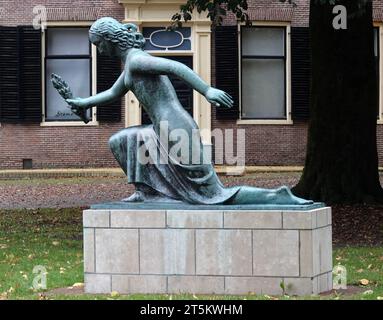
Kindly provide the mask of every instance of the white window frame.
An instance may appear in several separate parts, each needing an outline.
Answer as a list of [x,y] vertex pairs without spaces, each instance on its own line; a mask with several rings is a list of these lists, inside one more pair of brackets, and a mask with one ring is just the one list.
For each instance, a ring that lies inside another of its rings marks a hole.
[[378,36],[379,40],[379,49],[378,47],[379,53],[379,93],[378,91],[379,99],[379,116],[377,120],[377,124],[383,124],[383,72],[383,59],[382,55],[383,51],[383,23],[374,23],[374,28],[379,28]]
[[239,119],[237,120],[237,124],[247,124],[252,125],[256,124],[269,125],[292,125],[293,121],[291,115],[291,27],[290,23],[284,22],[269,22],[261,21],[263,22],[253,21],[251,25],[255,27],[259,26],[280,27],[285,27],[286,37],[286,63],[285,68],[286,80],[285,78],[286,83],[285,88],[286,86],[286,119],[242,119],[242,85],[241,81],[242,63],[241,40],[241,26],[245,26],[245,23],[238,23],[238,49],[239,73],[238,77],[239,81]]
[[[97,107],[92,107],[92,120],[86,124],[80,120],[78,121],[46,121],[45,116],[46,105],[45,96],[46,85],[45,62],[44,64],[45,59],[46,49],[45,45],[46,39],[46,30],[42,28],[41,51],[42,88],[42,117],[41,121],[40,126],[48,127],[65,126],[97,126],[100,124],[97,120]],[[97,92],[97,48],[93,44],[91,45],[92,69],[91,71],[92,79],[91,95],[95,95]],[[62,21],[58,22],[46,22],[46,28],[53,27],[90,27],[93,22],[67,22]]]

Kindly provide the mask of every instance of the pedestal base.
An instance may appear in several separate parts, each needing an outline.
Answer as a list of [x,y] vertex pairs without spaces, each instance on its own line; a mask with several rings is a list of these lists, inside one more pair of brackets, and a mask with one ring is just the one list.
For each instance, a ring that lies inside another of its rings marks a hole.
[[212,210],[203,209],[195,210],[168,210],[93,209],[84,211],[84,247],[85,293],[108,293],[115,291],[120,293],[173,294],[179,293],[245,295],[250,293],[259,294],[280,295],[284,293],[292,295],[304,295],[317,294],[332,289],[332,253],[331,208],[325,207],[305,211],[289,210],[216,210],[211,206]]

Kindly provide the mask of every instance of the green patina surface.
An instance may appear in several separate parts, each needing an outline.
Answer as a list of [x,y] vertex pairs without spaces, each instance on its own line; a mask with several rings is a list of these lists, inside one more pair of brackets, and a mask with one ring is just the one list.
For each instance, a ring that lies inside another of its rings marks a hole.
[[[201,94],[214,106],[231,108],[234,104],[232,97],[225,92],[210,86],[197,74],[187,66],[179,62],[151,55],[143,50],[146,41],[135,24],[123,24],[112,18],[104,17],[94,22],[89,31],[89,39],[96,46],[101,54],[120,58],[123,65],[123,72],[110,89],[87,98],[74,98],[68,85],[58,75],[52,75],[53,85],[76,113],[86,122],[84,110],[99,105],[105,105],[123,96],[129,91],[133,92],[153,124],[126,128],[113,135],[109,141],[109,145],[113,154],[128,178],[128,182],[134,185],[136,189],[135,193],[125,200],[131,202],[161,202],[173,200],[196,205],[259,205],[259,209],[273,209],[283,205],[290,209],[296,204],[301,210],[303,205],[312,206],[314,202],[294,196],[288,187],[284,186],[277,189],[265,189],[248,186],[240,186],[224,187],[215,171],[211,161],[207,159],[198,126],[192,117],[181,105],[169,76],[177,77]],[[143,153],[143,144],[146,149]]]
[[320,202],[309,205],[240,205],[196,205],[184,203],[176,203],[154,202],[146,202],[138,203],[124,202],[114,202],[95,204],[91,206],[91,209],[123,209],[130,210],[134,209],[139,210],[143,210],[147,209],[152,210],[256,210],[260,211],[269,210],[278,210],[287,211],[285,210],[307,211],[319,208],[325,207],[325,204]]

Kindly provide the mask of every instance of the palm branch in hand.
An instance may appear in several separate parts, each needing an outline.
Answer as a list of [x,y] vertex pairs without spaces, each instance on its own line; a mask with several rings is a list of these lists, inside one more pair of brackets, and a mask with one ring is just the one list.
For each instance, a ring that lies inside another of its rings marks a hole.
[[[61,77],[56,74],[52,73],[51,76],[51,80],[54,87],[62,97],[64,100],[73,98],[73,94],[69,86]],[[86,113],[86,109],[84,108],[80,108],[76,106],[72,105],[69,106],[69,107],[75,115],[76,115],[81,118],[81,119],[84,123],[88,123],[90,120],[87,115]]]

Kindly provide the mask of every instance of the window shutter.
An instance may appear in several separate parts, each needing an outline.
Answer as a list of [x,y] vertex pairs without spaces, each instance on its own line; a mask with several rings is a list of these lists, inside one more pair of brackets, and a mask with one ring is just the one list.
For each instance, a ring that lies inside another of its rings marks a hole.
[[42,119],[42,93],[41,86],[42,88],[41,63],[41,29],[35,29],[29,25],[25,27],[19,27],[20,40],[22,44],[20,51],[20,55],[19,59],[20,63],[20,88],[19,92],[20,96],[20,107],[22,111],[22,122],[27,123],[40,123]]
[[41,120],[41,30],[36,30],[28,26],[19,26],[17,27],[0,27],[0,121],[7,123],[39,123]]
[[310,90],[311,72],[310,44],[309,43],[310,38],[309,33],[309,28],[300,27],[291,28],[291,44],[292,66],[291,76],[292,84],[292,120],[307,120],[309,117]]
[[[119,77],[121,73],[121,63],[120,59],[112,57],[103,56],[98,53],[97,58],[97,91],[98,93],[109,89]],[[107,122],[121,122],[121,98],[109,104],[104,106],[97,106],[97,120]]]
[[215,60],[216,82],[216,86],[217,88],[226,92],[231,95],[234,101],[234,105],[232,108],[216,107],[216,119],[239,119],[239,73],[238,52],[239,54],[238,45],[238,33],[237,26],[217,26],[215,30]]
[[19,66],[18,54],[19,40],[17,27],[0,27],[0,122],[11,122],[15,123],[19,121],[20,117],[19,98],[18,94],[19,90],[18,76]]

